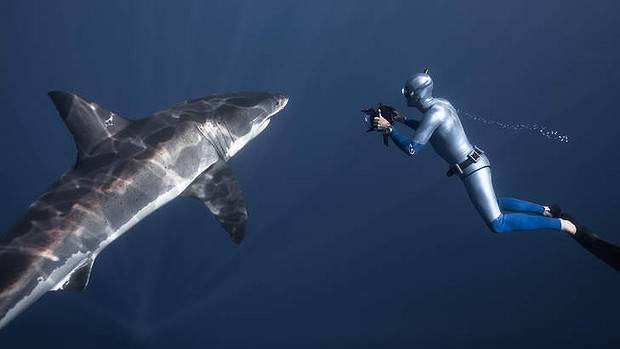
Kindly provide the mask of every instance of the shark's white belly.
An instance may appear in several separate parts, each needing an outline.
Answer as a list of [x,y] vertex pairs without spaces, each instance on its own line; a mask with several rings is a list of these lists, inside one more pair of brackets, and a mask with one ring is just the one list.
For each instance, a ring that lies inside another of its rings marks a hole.
[[193,179],[186,180],[171,188],[171,190],[162,194],[155,200],[148,204],[140,210],[129,220],[117,229],[112,231],[111,232],[106,240],[102,241],[98,249],[93,252],[95,256],[103,249],[143,219],[181,194],[191,183]]

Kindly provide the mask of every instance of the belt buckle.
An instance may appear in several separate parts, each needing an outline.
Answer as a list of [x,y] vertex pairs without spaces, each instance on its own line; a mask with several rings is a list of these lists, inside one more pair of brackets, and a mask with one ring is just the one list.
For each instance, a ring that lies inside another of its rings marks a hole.
[[475,163],[480,159],[481,154],[476,151],[476,149],[473,150],[467,155],[469,159]]

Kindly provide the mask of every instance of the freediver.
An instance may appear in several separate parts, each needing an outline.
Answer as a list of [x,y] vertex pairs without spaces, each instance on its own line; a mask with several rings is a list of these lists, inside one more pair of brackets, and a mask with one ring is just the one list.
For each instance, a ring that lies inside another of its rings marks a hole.
[[[398,129],[380,114],[371,121],[376,129],[387,134],[402,151],[410,156],[416,155],[429,140],[437,154],[449,164],[448,176],[459,175],[473,204],[489,228],[496,233],[519,231],[528,231],[546,229],[559,230],[574,236],[578,231],[578,227],[569,216],[563,215],[558,205],[546,206],[514,198],[496,198],[492,182],[490,162],[484,151],[469,142],[456,110],[448,100],[432,97],[433,81],[428,73],[428,68],[422,73],[418,73],[406,80],[402,93],[406,100],[408,106],[417,108],[423,115],[420,121],[400,116],[398,120],[416,131],[411,137],[404,136]],[[579,226],[580,233],[583,227]]]

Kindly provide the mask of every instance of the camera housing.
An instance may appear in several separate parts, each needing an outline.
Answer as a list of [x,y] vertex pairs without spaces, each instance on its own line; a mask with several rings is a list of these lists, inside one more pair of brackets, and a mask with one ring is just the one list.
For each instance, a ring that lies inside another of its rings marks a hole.
[[[365,109],[362,109],[362,111],[365,115],[368,126],[367,132],[380,131],[373,123],[374,118],[381,116],[385,119],[392,125],[401,118],[396,109],[388,105],[385,105],[379,102],[376,108],[373,107]],[[389,136],[384,133],[383,136],[383,142],[387,147]]]

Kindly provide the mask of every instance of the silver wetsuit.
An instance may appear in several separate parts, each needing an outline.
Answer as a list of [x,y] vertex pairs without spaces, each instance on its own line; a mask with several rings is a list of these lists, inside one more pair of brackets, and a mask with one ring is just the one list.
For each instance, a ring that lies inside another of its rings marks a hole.
[[[417,74],[407,80],[402,92],[406,99],[409,106],[415,107],[423,113],[423,118],[419,120],[407,120],[403,122],[416,131],[411,138],[406,138],[394,127],[389,128],[391,138],[402,150],[412,156],[429,141],[438,155],[442,158],[451,166],[462,163],[473,153],[475,148],[468,139],[455,109],[448,100],[432,97],[433,81],[426,72]],[[546,211],[543,206],[522,200],[510,198],[497,199],[493,188],[490,162],[485,154],[480,154],[475,162],[471,162],[459,172],[461,179],[472,202],[487,225],[495,232],[504,232],[520,230],[555,229],[560,230],[560,219],[544,217]],[[507,211],[520,213],[507,213]]]

